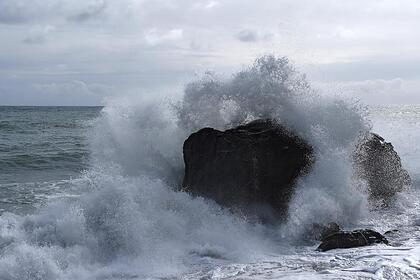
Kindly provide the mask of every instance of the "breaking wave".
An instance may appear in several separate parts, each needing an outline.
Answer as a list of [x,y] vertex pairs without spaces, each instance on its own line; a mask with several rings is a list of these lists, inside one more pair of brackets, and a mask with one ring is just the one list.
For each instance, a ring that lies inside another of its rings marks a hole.
[[[76,183],[78,195],[55,200],[31,215],[23,216],[7,213],[0,216],[0,279],[120,279],[175,276],[192,270],[226,262],[255,260],[267,254],[281,254],[290,249],[284,239],[298,238],[309,224],[335,221],[343,225],[351,225],[369,210],[364,183],[354,175],[349,156],[359,136],[371,128],[359,103],[320,95],[313,91],[303,75],[299,74],[286,58],[263,56],[248,68],[227,79],[219,78],[214,74],[207,74],[201,79],[187,85],[183,98],[177,102],[147,99],[123,101],[115,100],[103,109],[91,135],[92,168],[81,176]],[[276,228],[248,222],[246,217],[238,216],[203,198],[194,198],[185,193],[176,191],[182,181],[183,171],[182,143],[190,133],[208,125],[223,130],[258,118],[274,118],[314,146],[316,161],[310,173],[298,181],[295,196],[291,199],[288,222]]]

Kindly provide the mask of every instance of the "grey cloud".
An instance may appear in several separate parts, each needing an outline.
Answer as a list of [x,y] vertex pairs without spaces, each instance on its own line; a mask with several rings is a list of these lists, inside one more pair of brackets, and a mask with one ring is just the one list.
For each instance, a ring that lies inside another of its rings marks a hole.
[[258,41],[259,37],[256,31],[250,30],[241,30],[236,36],[240,41],[245,42],[254,42]]
[[87,7],[85,11],[82,11],[74,15],[69,16],[67,19],[71,21],[78,22],[83,22],[91,19],[96,18],[101,15],[102,15],[105,10],[107,6],[106,2],[104,1],[97,1]]
[[26,4],[25,1],[17,0],[0,0],[0,23],[13,24],[18,24],[23,23],[33,18],[33,15],[31,9],[28,9],[25,4]]
[[45,35],[41,34],[37,34],[39,35],[30,36],[24,39],[22,42],[28,44],[41,44],[46,42],[46,38]]
[[0,0],[0,23],[11,24],[15,24],[51,22],[61,22],[63,18],[70,21],[81,22],[97,17],[103,13],[107,6],[105,0],[74,0],[70,1],[64,0]]
[[235,37],[240,41],[245,42],[250,42],[267,41],[272,39],[273,38],[273,34],[271,33],[266,33],[262,34],[257,31],[248,29],[245,29],[237,33]]

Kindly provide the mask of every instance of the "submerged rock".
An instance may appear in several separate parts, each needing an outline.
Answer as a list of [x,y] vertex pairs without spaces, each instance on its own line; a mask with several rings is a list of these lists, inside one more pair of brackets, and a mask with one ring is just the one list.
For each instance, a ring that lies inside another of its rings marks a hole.
[[352,248],[356,247],[367,246],[380,243],[388,244],[388,240],[381,234],[375,231],[367,229],[357,230],[351,232],[347,232],[343,231],[328,236],[323,239],[317,250],[322,252],[334,249],[341,248]]
[[399,234],[400,231],[396,229],[392,229],[394,230],[389,230],[384,233],[384,235],[394,235]]
[[354,155],[354,160],[356,169],[361,177],[367,181],[369,189],[369,194],[371,199],[382,199],[387,204],[394,195],[404,189],[404,187],[411,184],[411,180],[407,171],[402,167],[401,160],[397,153],[394,149],[392,144],[387,142],[380,136],[371,132],[364,138],[358,146]]
[[266,119],[267,120],[258,120],[223,132],[210,128],[204,128],[190,135],[184,143],[183,151],[185,164],[185,172],[183,187],[187,192],[215,200],[218,203],[249,215],[257,217],[263,221],[268,221],[273,218],[277,220],[285,216],[290,198],[294,190],[295,179],[301,174],[308,170],[312,162],[312,148],[301,139],[274,121]]

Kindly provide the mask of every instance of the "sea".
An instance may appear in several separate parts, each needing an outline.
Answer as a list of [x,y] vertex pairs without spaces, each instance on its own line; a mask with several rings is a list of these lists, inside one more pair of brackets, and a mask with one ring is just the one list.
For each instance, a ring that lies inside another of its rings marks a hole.
[[[102,107],[0,107],[0,280],[49,279],[318,279],[420,279],[420,109],[420,105],[370,106],[343,100],[339,97],[322,97],[315,94],[310,98],[288,92],[279,99],[274,96],[260,96],[261,86],[256,94],[248,83],[259,83],[268,77],[255,74],[253,69],[226,82],[204,79],[189,86],[182,102],[174,104],[170,102],[147,100],[115,102]],[[289,217],[281,226],[259,224],[201,197],[193,197],[177,188],[182,180],[182,144],[187,135],[199,127],[210,125],[221,129],[242,117],[241,122],[261,113],[261,104],[267,104],[263,110],[282,121],[316,148],[317,162],[310,173],[298,181],[296,192],[290,203]],[[385,208],[369,204],[363,182],[356,178],[347,157],[359,131],[373,131],[392,143],[413,180],[412,185],[396,196],[391,206]],[[370,228],[382,232],[397,230],[387,237],[391,243],[358,248],[333,250],[326,252],[315,251],[319,242],[304,239],[302,233],[310,223],[335,221],[344,229]],[[233,94],[232,87],[237,92],[249,91],[246,101]],[[264,90],[275,93],[279,90],[271,85]],[[214,89],[221,95],[212,95]]]

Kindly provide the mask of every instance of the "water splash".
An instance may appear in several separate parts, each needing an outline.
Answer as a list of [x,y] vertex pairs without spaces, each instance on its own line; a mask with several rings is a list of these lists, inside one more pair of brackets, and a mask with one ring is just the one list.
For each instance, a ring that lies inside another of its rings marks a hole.
[[[343,224],[355,222],[366,210],[366,197],[363,191],[363,183],[354,178],[349,154],[359,134],[370,129],[358,104],[321,96],[312,90],[304,76],[298,73],[286,58],[266,56],[259,59],[251,66],[227,79],[220,79],[211,74],[187,86],[183,98],[175,104],[158,100],[123,101],[110,104],[103,110],[91,136],[92,168],[78,183],[85,191],[81,196],[58,200],[28,216],[5,214],[0,217],[0,279],[84,279],[101,278],[116,279],[173,276],[191,269],[196,265],[202,268],[209,264],[237,261],[245,262],[270,253],[280,254],[287,251],[285,240],[279,241],[282,236],[299,236],[310,223],[337,221]],[[274,118],[314,146],[316,161],[310,174],[300,179],[290,206],[290,216],[286,224],[279,228],[272,228],[247,222],[246,217],[239,217],[203,198],[193,198],[184,193],[174,191],[183,177],[182,143],[190,133],[205,126],[226,129],[259,118]]]

